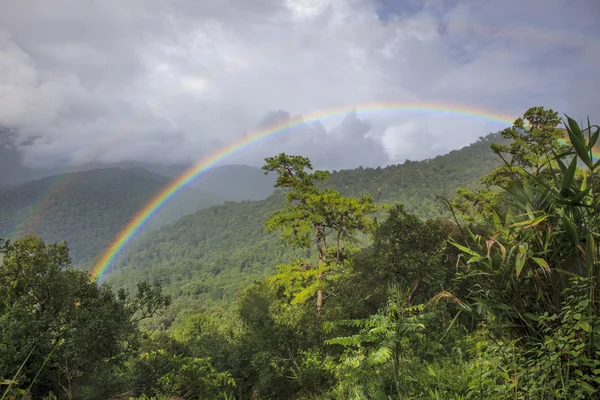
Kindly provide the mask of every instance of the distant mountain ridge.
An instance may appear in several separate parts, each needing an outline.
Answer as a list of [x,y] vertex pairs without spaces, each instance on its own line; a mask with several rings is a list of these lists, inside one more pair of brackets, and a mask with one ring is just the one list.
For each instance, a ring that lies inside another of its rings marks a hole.
[[[8,188],[0,193],[0,237],[20,236],[26,234],[36,233],[48,241],[68,241],[73,261],[79,264],[89,263],[108,245],[110,241],[144,204],[169,183],[171,179],[139,168],[109,168],[84,171],[43,178]],[[144,229],[150,231],[202,208],[222,203],[226,198],[216,194],[194,188],[184,188],[152,218]]]
[[[213,167],[203,172],[191,182],[190,186],[222,196],[232,201],[253,200],[260,200],[266,198],[273,193],[274,176],[265,176],[261,168],[242,164],[230,164]],[[107,165],[102,163],[92,163],[64,168],[35,169],[22,166],[20,160],[20,155],[14,150],[4,148],[0,143],[0,192],[2,192],[28,182],[70,173],[90,171],[97,169],[105,169],[114,168],[131,169],[140,168],[171,179],[177,178],[194,164],[188,164],[156,165],[148,163],[136,162],[125,162]]]

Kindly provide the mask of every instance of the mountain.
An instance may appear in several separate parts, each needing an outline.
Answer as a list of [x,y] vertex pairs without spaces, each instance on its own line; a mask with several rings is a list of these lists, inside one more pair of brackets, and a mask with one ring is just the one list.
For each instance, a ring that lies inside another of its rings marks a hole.
[[[141,168],[106,168],[63,174],[45,178],[10,187],[0,192],[0,237],[10,238],[34,232],[48,241],[68,241],[74,263],[81,265],[89,263],[108,245],[110,241],[136,212],[162,188],[169,183],[170,179]],[[225,198],[216,194],[193,188],[184,188],[173,200],[157,213],[143,230],[148,232],[202,208],[222,203]]]
[[[261,168],[245,165],[223,165],[210,168],[191,182],[190,186],[197,188],[204,191],[216,194],[233,201],[252,200],[263,200],[273,193],[274,176],[265,176]],[[0,129],[0,192],[27,182],[57,175],[61,175],[66,167],[59,167],[42,169],[30,168],[23,165],[21,155],[18,151],[3,144],[2,139],[3,133]],[[68,166],[69,170],[73,172],[82,172],[96,169],[119,168],[126,169],[141,168],[168,178],[176,178],[186,171],[191,165],[184,164],[162,165],[140,162],[124,162],[108,165],[97,162]]]
[[462,188],[475,189],[480,187],[480,177],[486,174],[499,165],[500,161],[490,148],[492,143],[504,144],[509,143],[497,133],[481,137],[477,141],[461,149],[452,151],[444,155],[421,161],[406,161],[402,164],[388,166],[384,168],[361,168],[349,170],[334,171],[327,183],[345,195],[354,196],[371,192],[376,200],[383,202],[398,202],[403,203],[408,211],[413,212],[422,217],[430,218],[447,215],[445,207],[441,203],[437,196],[454,197],[457,189]]
[[[197,308],[224,305],[233,298],[236,291],[250,281],[272,273],[277,264],[298,258],[301,254],[297,251],[282,247],[278,234],[265,234],[263,224],[269,214],[283,205],[283,196],[276,193],[263,201],[227,202],[218,206],[200,210],[131,243],[116,262],[106,280],[116,286],[131,286],[139,280],[160,280],[177,300],[166,319],[172,318],[182,308],[193,307]],[[417,162],[407,161],[403,164],[379,168],[345,170],[332,173],[328,184],[347,195],[374,193],[380,202],[403,202],[407,209],[423,217],[433,217],[447,215],[437,196],[444,195],[452,197],[458,187],[475,188],[480,187],[479,178],[498,166],[499,162],[490,149],[491,142],[503,142],[498,135],[490,135],[462,149],[435,158]]]

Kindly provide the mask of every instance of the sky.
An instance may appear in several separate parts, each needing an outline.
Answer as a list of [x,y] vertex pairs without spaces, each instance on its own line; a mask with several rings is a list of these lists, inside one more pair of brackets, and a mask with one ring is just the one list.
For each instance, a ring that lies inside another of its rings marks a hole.
[[466,145],[491,132],[505,128],[501,123],[439,112],[361,111],[361,105],[376,102],[415,102],[477,108],[516,117],[538,104],[580,118],[600,119],[600,94],[591,88],[600,88],[600,2],[596,0],[502,0],[240,0],[214,1],[182,0],[0,0],[0,174],[16,170],[17,166],[40,169],[59,168],[93,162],[106,164],[135,161],[163,164],[196,162],[260,127],[330,109],[343,109],[337,116],[311,122],[236,153],[223,162],[261,165],[264,158],[283,151],[309,157],[317,167],[335,169],[383,165],[432,157]]

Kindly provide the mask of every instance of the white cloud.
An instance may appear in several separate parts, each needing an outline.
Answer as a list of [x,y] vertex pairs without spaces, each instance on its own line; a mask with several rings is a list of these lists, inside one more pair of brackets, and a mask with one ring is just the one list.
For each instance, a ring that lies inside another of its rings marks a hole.
[[[193,161],[247,134],[270,112],[283,109],[282,117],[378,101],[412,101],[471,106],[517,116],[533,105],[546,105],[574,114],[597,112],[600,99],[585,89],[600,85],[597,70],[600,65],[600,29],[593,16],[598,3],[530,0],[525,2],[457,1],[452,5],[439,1],[409,3],[399,12],[397,3],[372,0],[268,0],[219,2],[136,0],[123,3],[117,1],[57,0],[49,4],[33,4],[33,0],[8,0],[0,19],[0,125],[15,129],[26,162],[38,166],[63,162],[149,160],[160,162]],[[381,164],[431,156],[465,144],[501,127],[495,124],[436,113],[362,113],[359,106],[358,115],[302,126],[237,154],[231,161],[260,164],[263,157],[285,149],[306,155],[331,168]],[[381,13],[390,12],[394,3],[394,13],[380,19]]]

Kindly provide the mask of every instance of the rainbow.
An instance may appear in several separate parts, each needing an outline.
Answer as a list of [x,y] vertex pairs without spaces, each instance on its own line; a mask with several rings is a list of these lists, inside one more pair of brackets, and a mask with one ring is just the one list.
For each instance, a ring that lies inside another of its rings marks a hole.
[[[593,36],[576,32],[546,28],[539,26],[511,24],[505,27],[501,21],[493,20],[477,22],[470,17],[463,17],[456,21],[459,30],[476,29],[479,35],[499,34],[508,37],[513,37],[520,40],[524,38],[535,40],[540,43],[546,41],[553,43],[560,43],[593,51],[600,49],[600,44]],[[24,213],[20,220],[13,228],[7,237],[16,237],[31,230],[37,221],[42,220],[54,193],[62,193],[77,175],[71,173],[70,176],[57,176],[47,190]],[[470,107],[452,107],[437,105],[416,105],[415,102],[413,106],[406,104],[400,107],[407,111],[440,111],[455,114],[471,115],[475,117],[505,123],[507,116],[483,110],[476,110]],[[95,158],[96,152],[107,147],[109,141],[119,140],[119,134],[123,131],[117,127],[111,132],[107,132],[99,142],[88,151],[78,157],[80,161],[84,162]],[[285,48],[290,41],[296,40],[296,36],[284,34],[277,39],[269,42],[262,46],[261,53],[276,51],[278,47]],[[338,35],[343,35],[346,28],[353,32],[359,27],[363,25],[368,28],[367,23],[355,23],[334,33]],[[124,129],[135,121],[143,119],[143,114],[134,118],[128,119],[121,124]],[[77,162],[73,162],[74,166],[65,168],[60,175],[77,171]],[[168,98],[187,91],[183,86],[163,98]],[[314,38],[318,38],[327,33],[315,30],[310,33]],[[252,139],[247,143],[236,142],[231,146],[239,145],[238,149],[252,143]],[[400,103],[384,103],[393,108]],[[417,110],[420,106],[428,107],[428,109]],[[600,158],[600,150],[594,156]],[[385,107],[383,103],[379,103],[381,107]],[[219,160],[228,156],[224,155]],[[213,163],[204,168],[209,168]],[[151,107],[148,112],[152,112]],[[197,173],[202,173],[203,169]]]
[[392,102],[377,102],[358,106],[354,105],[314,112],[302,117],[296,117],[281,123],[259,129],[224,147],[193,165],[159,192],[137,212],[129,223],[119,232],[106,250],[99,258],[90,271],[91,279],[101,279],[117,256],[127,243],[137,234],[156,212],[180,191],[197,177],[212,167],[218,162],[239,151],[262,140],[287,131],[300,125],[334,117],[340,117],[352,111],[363,113],[392,112],[434,113],[478,119],[506,126],[511,126],[516,118],[510,115],[474,107],[461,105],[450,105],[438,103]]

